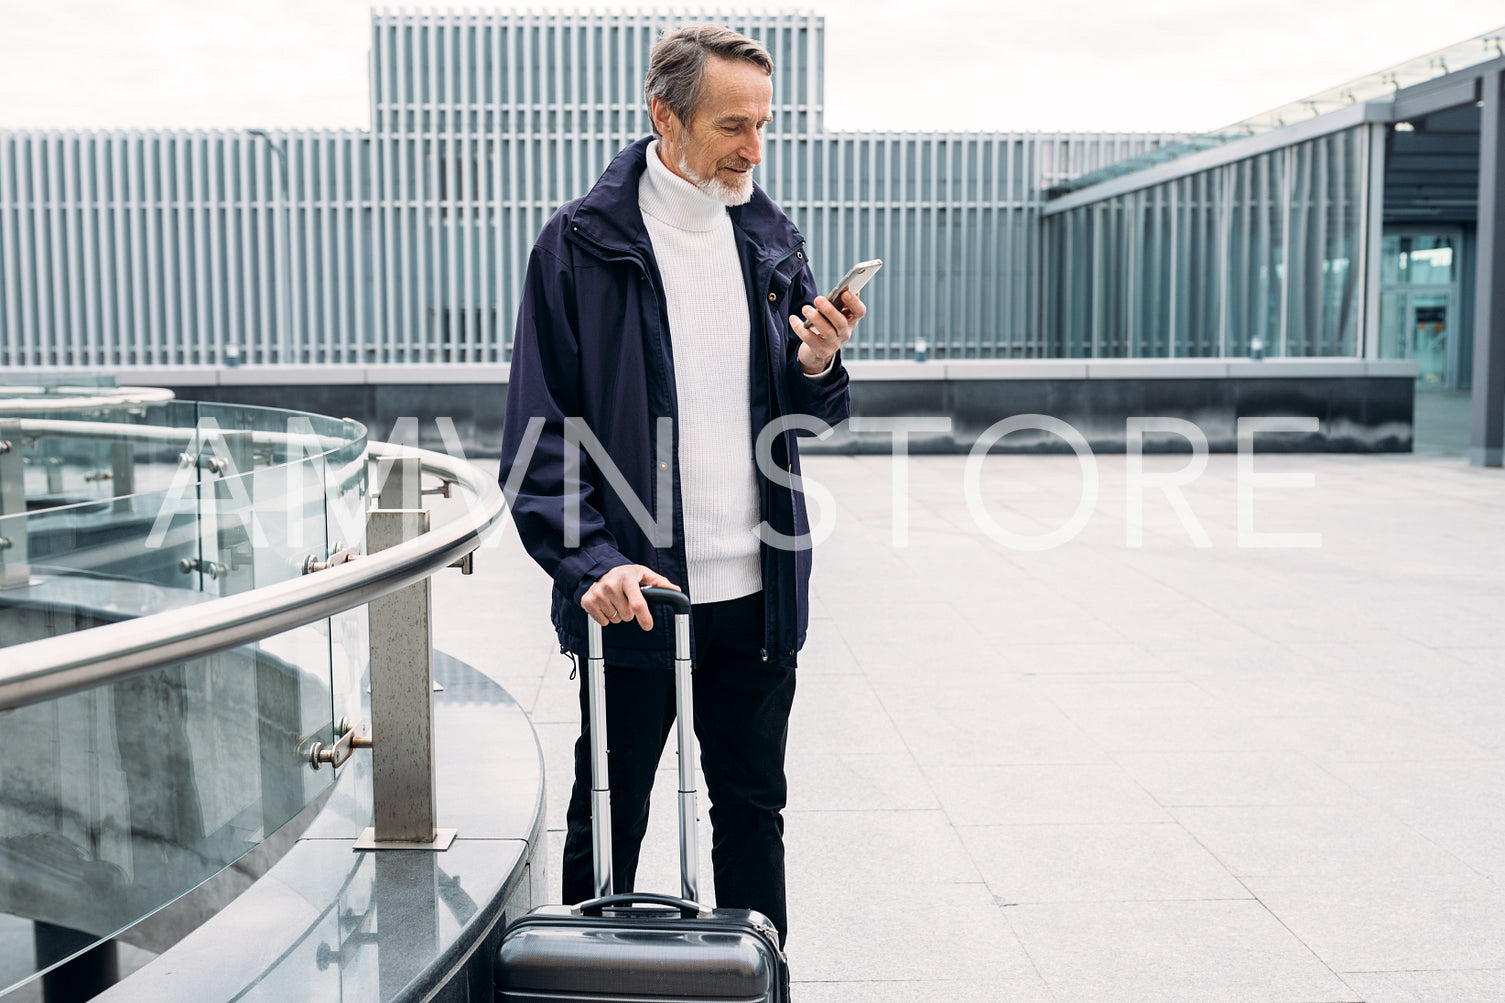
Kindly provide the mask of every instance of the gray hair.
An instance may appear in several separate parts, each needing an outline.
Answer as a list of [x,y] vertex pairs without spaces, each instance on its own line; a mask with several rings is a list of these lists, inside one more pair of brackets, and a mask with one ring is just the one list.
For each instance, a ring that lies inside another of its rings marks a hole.
[[727,27],[710,24],[686,24],[666,33],[653,47],[644,84],[644,97],[650,111],[650,122],[656,137],[660,132],[651,119],[652,103],[655,98],[662,100],[686,127],[690,125],[700,102],[706,62],[709,56],[750,63],[771,77],[773,70],[773,61],[768,51],[760,42],[746,37]]

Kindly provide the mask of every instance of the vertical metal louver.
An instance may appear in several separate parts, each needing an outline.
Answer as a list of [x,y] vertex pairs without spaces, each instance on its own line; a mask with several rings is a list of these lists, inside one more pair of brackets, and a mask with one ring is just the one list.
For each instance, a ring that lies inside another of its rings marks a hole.
[[[371,131],[272,132],[269,139],[237,132],[0,132],[0,367],[221,366],[231,346],[247,364],[497,363],[508,359],[520,277],[536,232],[559,204],[584,194],[617,151],[649,130],[640,90],[650,47],[661,31],[687,20],[718,20],[764,42],[775,59],[775,116],[759,181],[808,237],[818,280],[827,283],[860,257],[883,257],[889,266],[868,295],[875,308],[852,354],[858,358],[904,358],[922,337],[941,358],[1036,357],[1054,349],[1045,336],[1040,209],[1048,186],[1176,138],[1143,134],[913,133],[829,132],[823,127],[824,20],[811,14],[542,14],[376,13],[371,24]],[[286,302],[279,302],[278,268],[287,269]],[[286,187],[273,142],[286,151]]]

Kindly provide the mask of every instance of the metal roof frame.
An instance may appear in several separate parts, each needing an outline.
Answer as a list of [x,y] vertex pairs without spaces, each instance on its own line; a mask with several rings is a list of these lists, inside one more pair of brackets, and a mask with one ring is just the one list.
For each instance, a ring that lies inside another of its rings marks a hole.
[[1489,74],[1505,67],[1505,55],[1398,90],[1392,98],[1365,101],[1304,121],[1199,152],[1066,194],[1047,203],[1041,213],[1047,217],[1286,147],[1366,123],[1393,123],[1480,101],[1480,81]]

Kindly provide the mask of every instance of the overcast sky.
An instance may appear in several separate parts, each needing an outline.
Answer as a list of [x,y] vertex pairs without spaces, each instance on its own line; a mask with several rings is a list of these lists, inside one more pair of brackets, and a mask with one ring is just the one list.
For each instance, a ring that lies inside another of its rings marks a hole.
[[[1505,5],[1496,0],[1070,0],[1055,3],[982,0],[831,0],[811,7],[827,17],[826,123],[839,129],[1203,131],[1214,128],[1505,24]],[[0,128],[368,127],[367,68],[370,5],[356,0],[0,0]],[[589,4],[544,3],[505,6],[588,10]]]

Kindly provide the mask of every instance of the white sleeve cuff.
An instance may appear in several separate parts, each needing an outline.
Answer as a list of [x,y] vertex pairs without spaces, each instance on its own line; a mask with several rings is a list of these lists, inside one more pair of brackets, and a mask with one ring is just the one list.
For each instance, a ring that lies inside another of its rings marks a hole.
[[817,382],[822,382],[828,379],[831,375],[833,371],[838,352],[832,355],[828,361],[826,367],[820,372],[816,374],[811,374],[805,373],[801,367],[801,372],[805,375],[806,379]]

